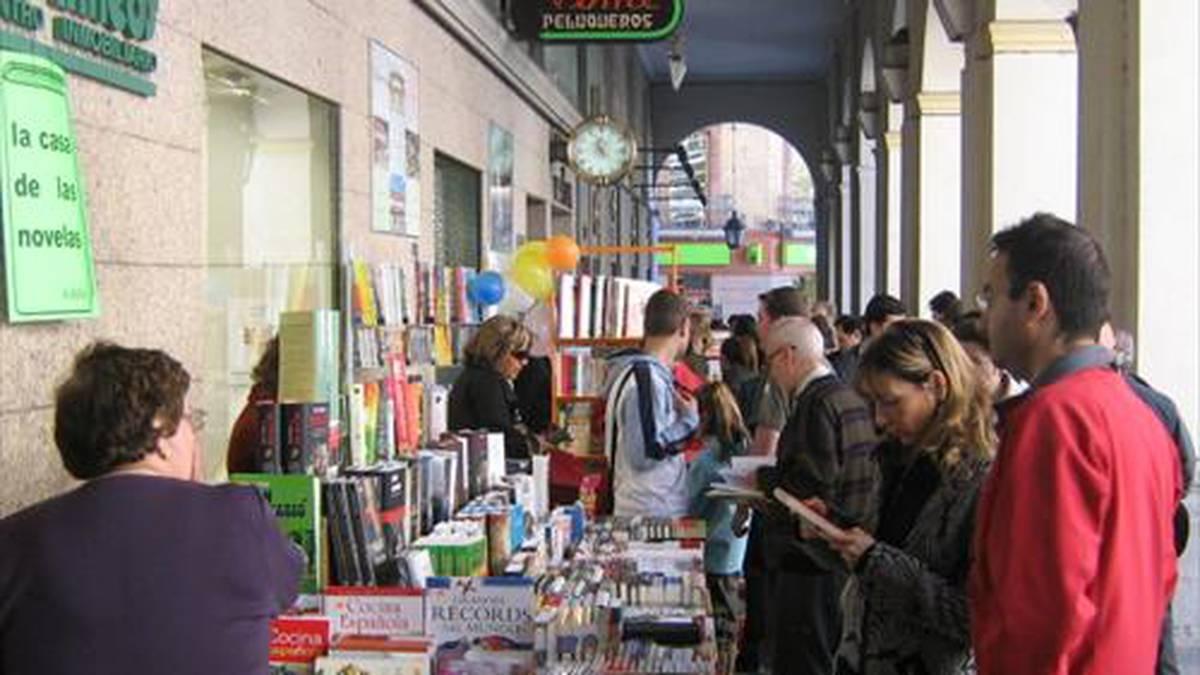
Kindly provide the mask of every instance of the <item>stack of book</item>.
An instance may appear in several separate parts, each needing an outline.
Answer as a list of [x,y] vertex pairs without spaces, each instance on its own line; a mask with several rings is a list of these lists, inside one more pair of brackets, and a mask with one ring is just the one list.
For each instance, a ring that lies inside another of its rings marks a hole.
[[338,354],[339,344],[339,313],[333,309],[302,312],[283,312],[280,317],[279,344],[278,402],[263,402],[258,410],[259,425],[257,456],[260,471],[266,473],[299,473],[322,474],[340,461],[341,432]]
[[488,546],[484,525],[477,521],[447,521],[436,526],[430,534],[415,541],[413,546],[427,551],[430,557],[434,575],[441,577],[475,577],[486,576],[488,571]]
[[601,394],[608,372],[606,359],[595,357],[588,348],[567,348],[562,350],[561,356],[560,391],[563,395],[574,396],[595,396]]
[[646,302],[661,286],[653,282],[615,277],[564,274],[559,279],[556,297],[558,323],[557,330],[559,339],[637,338],[642,336]]
[[432,646],[428,640],[420,639],[397,640],[348,636],[333,641],[328,655],[317,659],[314,665],[316,675],[429,675],[434,672],[432,668],[433,658]]

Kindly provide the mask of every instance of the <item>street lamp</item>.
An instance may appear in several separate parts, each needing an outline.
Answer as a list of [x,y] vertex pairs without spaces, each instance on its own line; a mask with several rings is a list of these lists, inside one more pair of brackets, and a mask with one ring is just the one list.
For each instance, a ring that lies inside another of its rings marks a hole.
[[723,228],[726,244],[731,251],[740,248],[742,245],[746,227],[738,216],[736,211],[732,211],[730,217],[725,224]]

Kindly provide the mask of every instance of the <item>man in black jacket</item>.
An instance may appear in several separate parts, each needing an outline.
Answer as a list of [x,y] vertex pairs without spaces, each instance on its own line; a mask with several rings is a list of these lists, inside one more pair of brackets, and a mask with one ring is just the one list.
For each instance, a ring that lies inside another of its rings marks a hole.
[[[859,526],[870,530],[879,472],[873,454],[877,441],[870,410],[856,392],[840,380],[823,358],[823,340],[817,328],[807,319],[796,317],[774,322],[766,341],[767,367],[773,382],[793,401],[790,416],[780,436],[775,467],[762,470],[759,484],[768,494],[779,486],[799,498],[818,497],[831,507],[831,519],[844,527]],[[822,542],[800,540],[797,522],[777,505],[764,513],[767,557],[771,572],[773,662],[776,673],[825,675],[833,672],[834,657],[841,634],[840,596],[848,576],[843,561]]]

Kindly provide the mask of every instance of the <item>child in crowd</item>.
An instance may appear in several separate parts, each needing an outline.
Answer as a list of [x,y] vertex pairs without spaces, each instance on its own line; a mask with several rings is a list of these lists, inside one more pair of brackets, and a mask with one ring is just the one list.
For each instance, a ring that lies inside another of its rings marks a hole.
[[688,476],[689,516],[706,519],[707,537],[704,554],[705,571],[714,609],[721,662],[719,673],[730,673],[735,660],[740,629],[745,617],[741,575],[747,542],[746,531],[735,532],[732,525],[737,506],[732,501],[707,498],[706,494],[712,484],[721,481],[720,471],[732,465],[732,457],[746,452],[749,438],[736,401],[729,387],[721,382],[714,382],[701,389],[699,400],[701,422],[700,433],[704,449],[691,464]]

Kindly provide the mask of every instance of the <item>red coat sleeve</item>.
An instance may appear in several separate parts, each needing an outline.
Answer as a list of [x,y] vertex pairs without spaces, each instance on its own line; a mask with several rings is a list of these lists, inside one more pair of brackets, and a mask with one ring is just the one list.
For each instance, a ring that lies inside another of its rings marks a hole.
[[1098,609],[1088,590],[1098,571],[1102,525],[1109,502],[1110,459],[1090,439],[1079,413],[1060,405],[1038,405],[1010,427],[987,498],[988,506],[979,543],[982,568],[981,591],[987,597],[975,607],[984,614],[973,617],[980,674],[1036,673],[1040,675],[1067,674],[1067,656],[1086,648],[1086,632]]

